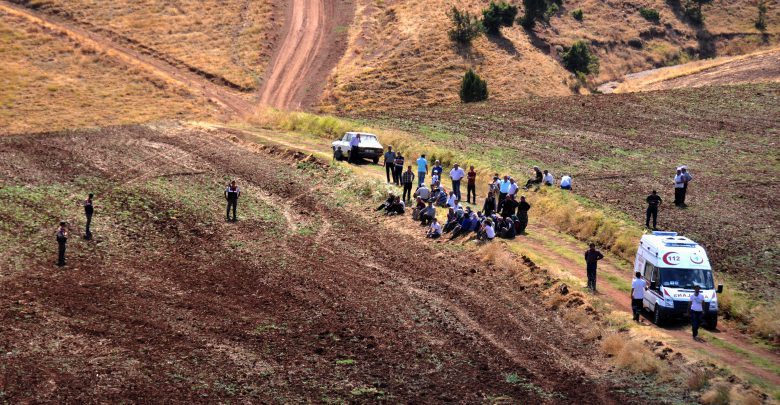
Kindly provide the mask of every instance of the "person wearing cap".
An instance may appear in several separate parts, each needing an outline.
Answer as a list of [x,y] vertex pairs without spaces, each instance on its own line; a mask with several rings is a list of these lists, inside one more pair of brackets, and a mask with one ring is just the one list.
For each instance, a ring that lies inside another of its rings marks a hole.
[[226,216],[226,221],[231,221],[230,215],[231,207],[233,215],[232,222],[236,222],[237,218],[236,214],[237,206],[237,201],[241,194],[241,189],[236,185],[236,181],[234,180],[226,187],[224,194],[227,201]]
[[680,169],[683,180],[683,189],[681,193],[681,206],[686,207],[686,199],[688,186],[689,182],[693,179],[692,175],[688,171],[688,167],[684,165],[680,167]]
[[393,152],[392,146],[388,146],[387,150],[384,154],[384,166],[386,170],[386,176],[388,185],[391,181],[391,176],[394,172],[395,156],[395,152]]
[[460,183],[463,177],[467,176],[465,172],[456,162],[450,172],[450,177],[452,181],[452,189],[456,196],[457,196],[458,200],[462,200],[460,190]]
[[418,182],[418,186],[423,184],[428,171],[428,161],[423,153],[417,160]]
[[560,187],[561,189],[566,190],[572,190],[572,178],[568,174],[564,174],[561,178]]
[[543,170],[543,185],[549,186],[553,186],[555,182],[553,175],[547,170]]
[[58,244],[58,257],[57,266],[61,267],[65,266],[66,262],[65,255],[68,236],[67,222],[61,221],[55,236]]
[[646,210],[646,228],[650,228],[650,220],[652,215],[653,228],[652,226],[652,230],[657,230],[657,223],[658,207],[662,204],[662,200],[660,196],[658,196],[656,190],[652,190],[652,192],[646,199],[648,206]]
[[682,174],[681,168],[677,168],[675,177],[674,178],[674,188],[675,194],[674,192],[675,197],[674,202],[675,206],[679,207],[683,207],[683,196],[685,185],[685,178]]
[[470,166],[469,172],[467,174],[467,203],[476,204],[476,172],[474,166]]
[[490,216],[495,210],[496,206],[496,202],[494,193],[489,191],[484,201],[483,206],[483,212],[485,216]]
[[643,308],[643,303],[644,293],[647,288],[647,283],[642,277],[641,272],[636,272],[635,277],[632,281],[631,296],[631,303],[633,315],[633,320],[638,322],[640,314]]
[[436,239],[442,236],[442,228],[441,226],[436,219],[437,218],[433,218],[428,231],[427,232],[426,236],[427,238]]
[[526,196],[521,196],[518,204],[517,211],[517,234],[525,234],[525,230],[528,224],[528,212],[531,208],[531,206],[526,200]]
[[700,286],[695,284],[694,289],[694,293],[690,297],[688,309],[691,318],[692,334],[694,340],[698,341],[702,341],[698,336],[698,330],[701,323],[703,312],[704,297],[700,290]]
[[597,250],[594,243],[589,243],[589,249],[585,252],[584,256],[586,264],[587,282],[587,288],[591,289],[594,292],[596,292],[597,263],[597,262],[604,258],[603,254]]
[[90,193],[87,198],[82,204],[84,208],[86,220],[85,233],[84,239],[88,240],[92,240],[92,234],[90,228],[94,211],[95,205],[94,207],[93,200],[94,194]]
[[525,186],[526,190],[530,189],[532,185],[537,184],[537,185],[542,183],[544,175],[538,166],[534,166],[533,168],[534,174],[534,178],[530,178],[527,182]]
[[401,182],[403,187],[403,191],[402,200],[405,202],[410,201],[412,193],[412,187],[415,175],[412,171],[412,167],[410,164],[402,175],[401,178]]

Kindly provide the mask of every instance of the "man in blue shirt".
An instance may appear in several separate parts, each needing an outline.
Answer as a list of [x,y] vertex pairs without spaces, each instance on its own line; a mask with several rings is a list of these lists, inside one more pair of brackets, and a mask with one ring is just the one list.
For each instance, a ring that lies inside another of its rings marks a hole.
[[418,186],[424,184],[425,177],[427,174],[428,170],[427,165],[428,167],[428,162],[425,157],[425,154],[423,154],[417,159],[418,173]]
[[431,171],[431,174],[439,176],[439,180],[441,180],[441,175],[443,171],[443,169],[439,160],[436,160],[434,165]]

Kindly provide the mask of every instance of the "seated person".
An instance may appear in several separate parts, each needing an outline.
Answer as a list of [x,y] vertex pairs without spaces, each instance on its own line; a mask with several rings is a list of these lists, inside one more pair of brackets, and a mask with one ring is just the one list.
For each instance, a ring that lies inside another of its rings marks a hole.
[[413,220],[420,220],[420,215],[422,211],[426,206],[426,205],[422,198],[418,197],[416,199],[416,203],[415,207],[412,212],[412,216]]
[[387,209],[394,201],[395,197],[393,193],[389,193],[387,199],[381,205],[376,208],[376,211],[379,211]]
[[431,184],[438,184],[440,180],[439,174],[433,173],[431,177]]
[[436,213],[436,209],[430,201],[427,206],[421,211],[420,216],[420,220],[422,225],[428,225],[435,221]]
[[405,211],[405,205],[403,201],[402,202],[400,197],[395,197],[393,203],[385,210],[386,214],[390,216],[397,215],[403,215]]
[[514,222],[511,218],[504,218],[501,224],[499,231],[499,237],[506,239],[513,239],[516,235],[516,230]]
[[495,231],[493,227],[493,221],[489,219],[485,221],[485,222],[482,228],[478,234],[477,239],[483,241],[492,241],[495,237]]
[[431,197],[431,193],[429,189],[424,185],[426,184],[422,184],[414,193],[414,197],[418,197],[424,200],[424,201],[428,201]]
[[426,235],[427,238],[435,239],[439,238],[442,234],[442,229],[440,225],[434,217]]
[[453,239],[461,235],[469,234],[467,233],[472,232],[477,232],[480,228],[480,220],[477,214],[473,212],[468,216],[464,216],[466,220],[462,221],[460,229],[456,229],[451,237]]
[[562,176],[560,184],[560,188],[564,190],[572,190],[572,185],[571,187],[572,180],[571,176],[565,174],[565,175]]
[[534,184],[538,185],[542,183],[544,175],[538,166],[533,166],[534,174],[535,174],[534,178],[528,180],[525,186],[526,190],[530,188]]
[[543,184],[547,186],[551,186],[554,185],[555,181],[553,176],[548,170],[544,170],[543,173],[544,173],[543,178]]
[[443,232],[447,233],[451,231],[459,224],[462,219],[463,213],[462,211],[456,211],[450,207],[448,214],[448,218],[447,222],[444,227]]
[[437,195],[433,196],[435,197],[434,204],[437,206],[443,207],[447,207],[448,196],[446,192],[442,189],[440,189]]
[[453,208],[455,208],[457,205],[458,198],[457,197],[454,192],[455,191],[450,191],[449,194],[447,201],[447,206]]
[[341,145],[334,150],[333,160],[340,161],[344,159],[344,155]]

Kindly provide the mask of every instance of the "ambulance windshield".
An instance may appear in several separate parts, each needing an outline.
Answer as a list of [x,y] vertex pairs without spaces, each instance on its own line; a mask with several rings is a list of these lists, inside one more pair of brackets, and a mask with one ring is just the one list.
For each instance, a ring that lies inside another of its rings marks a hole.
[[687,289],[693,289],[696,285],[705,290],[714,289],[714,284],[711,270],[692,269],[661,268],[661,285],[665,287]]

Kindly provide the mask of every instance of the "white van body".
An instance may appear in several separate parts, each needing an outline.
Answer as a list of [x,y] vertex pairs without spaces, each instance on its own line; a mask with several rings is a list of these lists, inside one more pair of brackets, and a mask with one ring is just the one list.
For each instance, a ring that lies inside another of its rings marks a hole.
[[718,305],[717,294],[722,291],[722,286],[715,286],[712,269],[706,251],[701,245],[686,237],[680,236],[675,232],[656,232],[642,236],[635,260],[634,271],[642,274],[650,287],[644,294],[643,307],[653,314],[653,321],[657,324],[662,324],[666,319],[686,316],[694,286],[698,285],[705,300],[703,318],[708,327],[713,329],[717,326]]

